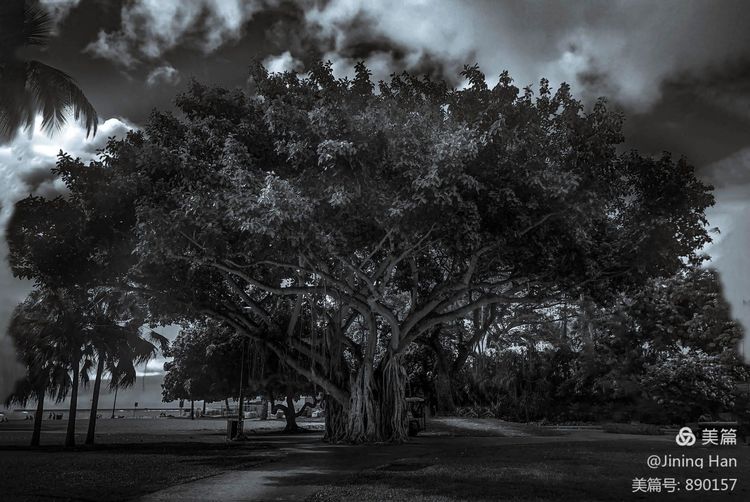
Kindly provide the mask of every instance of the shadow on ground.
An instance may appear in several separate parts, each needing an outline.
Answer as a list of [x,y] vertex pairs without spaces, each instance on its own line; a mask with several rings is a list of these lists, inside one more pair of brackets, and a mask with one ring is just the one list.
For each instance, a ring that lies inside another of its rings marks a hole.
[[[461,445],[461,438],[456,438],[450,447],[428,452],[418,456],[401,459],[358,472],[323,471],[315,475],[314,484],[320,487],[307,501],[324,502],[355,500],[365,501],[400,500],[431,501],[600,501],[639,500],[638,496],[632,493],[633,478],[673,477],[680,481],[690,478],[738,478],[737,487],[733,493],[687,493],[683,490],[669,494],[670,500],[750,500],[750,492],[744,475],[750,462],[750,447],[737,447],[721,453],[738,457],[738,467],[733,469],[680,469],[676,468],[651,470],[644,464],[650,454],[681,456],[686,452],[673,444],[636,439],[595,442],[571,442],[559,441],[550,443],[477,446],[477,442]],[[277,477],[275,482],[286,485],[310,485],[310,475]],[[693,455],[707,455],[716,451],[694,450]],[[668,495],[648,493],[640,496],[655,497]]]

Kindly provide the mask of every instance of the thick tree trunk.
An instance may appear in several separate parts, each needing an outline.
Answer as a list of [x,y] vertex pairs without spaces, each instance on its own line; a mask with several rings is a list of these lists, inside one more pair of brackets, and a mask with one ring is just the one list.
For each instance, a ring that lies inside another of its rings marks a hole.
[[296,421],[296,414],[293,396],[292,394],[287,394],[286,399],[286,408],[284,409],[286,424],[284,431],[287,432],[295,432],[299,431]]
[[96,376],[93,391],[91,407],[87,433],[85,444],[89,445],[93,445],[95,440],[95,432],[98,407],[98,402],[100,393],[101,381],[104,368],[104,358],[99,354]]
[[448,355],[438,339],[439,331],[435,331],[428,344],[435,356],[435,364],[434,368],[435,376],[434,386],[436,401],[436,410],[438,414],[445,415],[450,415],[454,414],[456,409],[453,394],[453,387],[452,370],[458,371],[463,365],[468,354],[464,347],[460,347],[455,364],[450,364]]
[[378,402],[380,409],[379,435],[387,442],[405,442],[408,438],[408,421],[405,389],[406,391],[407,374],[402,362],[403,356],[399,355],[390,355],[381,363],[382,367],[379,386],[380,393]]
[[353,381],[350,391],[350,400],[346,409],[347,423],[345,434],[345,441],[352,443],[375,442],[384,440],[381,434],[379,406],[377,400],[378,383],[374,379],[372,364],[366,361],[359,370]]
[[65,447],[75,447],[75,431],[77,408],[78,389],[80,369],[79,368],[80,361],[76,357],[73,368],[73,374],[70,403],[69,411],[69,415],[66,434]]
[[245,365],[245,355],[247,342],[243,340],[240,373],[239,391],[238,416],[237,437],[241,439],[244,435],[244,403]]
[[203,402],[202,416],[205,416],[206,414],[206,404],[207,404],[205,400]]
[[191,399],[190,417],[191,420],[194,420],[195,416],[194,411],[194,400]]
[[438,362],[435,366],[435,370],[436,376],[435,381],[435,385],[437,412],[442,415],[451,415],[455,414],[456,408],[453,396],[453,384],[451,376],[445,365]]
[[44,397],[45,393],[43,391],[37,393],[37,405],[35,413],[32,436],[31,441],[31,446],[40,446],[41,429],[43,417],[44,409]]
[[346,403],[339,403],[329,396],[326,397],[326,433],[324,439],[330,442],[361,443],[384,441],[391,442],[402,442],[408,439],[408,425],[405,392],[407,377],[406,372],[402,364],[402,356],[387,356],[376,372],[371,372],[370,365],[364,364],[353,378],[350,390],[350,400]]
[[262,397],[261,401],[261,405],[260,420],[267,420],[268,418],[268,407],[269,402],[268,399],[265,394]]
[[343,405],[334,399],[329,394],[325,398],[325,428],[324,441],[331,443],[347,442],[347,432],[348,412]]

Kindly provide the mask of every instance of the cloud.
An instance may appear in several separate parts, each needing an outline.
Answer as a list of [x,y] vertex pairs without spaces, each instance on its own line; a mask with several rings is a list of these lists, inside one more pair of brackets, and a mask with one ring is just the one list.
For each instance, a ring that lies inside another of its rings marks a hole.
[[750,186],[750,148],[745,148],[734,153],[728,157],[711,164],[703,168],[701,173],[703,178],[718,189],[723,189],[736,188],[743,185]]
[[66,17],[71,10],[79,5],[80,0],[40,0],[40,4],[50,13],[55,23],[58,23]]
[[361,0],[304,1],[284,5],[278,0],[185,0],[177,3],[158,0],[136,0],[126,3],[121,9],[121,24],[117,30],[99,32],[97,39],[88,46],[87,51],[125,66],[158,59],[176,47],[194,47],[208,53],[242,36],[245,24],[258,12],[284,9],[286,14],[267,30],[267,38],[280,48],[279,55],[268,61],[285,67],[312,49],[332,61],[340,75],[352,73],[347,69],[360,59],[372,64],[375,78],[385,78],[393,71],[438,72],[458,84],[456,78],[463,65],[478,62],[492,82],[506,68],[520,86],[533,85],[546,76],[555,86],[563,81],[574,84],[577,93],[588,100],[605,94],[633,111],[645,111],[660,99],[664,82],[703,74],[707,70],[747,58],[750,36],[745,20],[746,4],[741,0],[725,0],[718,9],[712,2],[629,0],[554,3],[541,1],[516,2],[437,0],[384,0],[376,2]]
[[6,332],[10,316],[16,305],[25,298],[31,288],[31,283],[14,278],[7,262],[7,244],[5,238],[5,228],[12,213],[15,202],[32,193],[50,197],[64,193],[65,185],[50,172],[56,161],[57,155],[60,150],[85,160],[95,157],[97,149],[104,147],[109,136],[123,136],[133,126],[119,119],[112,118],[100,123],[96,137],[86,137],[86,130],[75,123],[69,123],[58,133],[51,137],[40,131],[41,120],[37,119],[36,126],[31,134],[21,134],[11,143],[0,147],[0,186],[4,187],[0,194],[0,279],[0,369],[0,402],[10,391],[15,381],[23,375],[23,370],[16,362],[14,350]]
[[271,73],[280,73],[289,71],[300,72],[303,70],[303,65],[301,61],[293,57],[289,51],[286,51],[277,56],[269,56],[262,61],[263,66]]
[[714,237],[714,242],[705,250],[712,256],[711,265],[718,270],[724,289],[724,293],[732,308],[732,314],[745,328],[744,347],[744,357],[750,363],[750,256],[748,252],[750,248],[750,147],[736,153],[705,168],[707,180],[716,185],[715,195],[717,204],[706,212],[711,226],[720,228],[721,233]]
[[194,45],[208,54],[226,43],[240,38],[244,25],[256,13],[277,3],[275,0],[224,0],[220,1],[206,0],[183,0],[179,2],[166,2],[162,0],[136,0],[124,4],[121,10],[121,25],[119,29],[111,32],[100,31],[97,40],[90,44],[85,50],[95,55],[129,67],[142,60],[157,60],[166,52],[180,45]]
[[21,133],[9,144],[0,146],[0,181],[4,189],[0,195],[0,200],[3,206],[0,216],[0,229],[4,229],[5,224],[12,211],[14,203],[22,197],[45,186],[49,187],[58,182],[53,176],[45,174],[55,165],[58,153],[64,151],[74,157],[79,157],[85,160],[93,158],[98,150],[104,147],[109,137],[122,135],[134,126],[120,119],[110,118],[99,125],[97,135],[86,137],[86,130],[74,122],[69,122],[56,134],[49,136],[41,131],[41,119],[37,118],[34,129],[30,134]]
[[113,61],[128,68],[134,66],[138,61],[131,53],[131,47],[123,37],[112,34],[105,33],[104,31],[100,31],[96,40],[88,45],[84,50],[99,57]]
[[724,1],[719,9],[710,2],[650,1],[577,2],[573,3],[480,1],[459,3],[454,1],[392,0],[373,2],[350,0],[333,0],[329,2],[309,4],[304,17],[308,29],[330,56],[346,59],[365,59],[387,47],[397,69],[418,67],[427,59],[440,63],[446,76],[454,77],[463,64],[478,62],[490,77],[507,68],[520,86],[536,84],[541,77],[547,77],[555,84],[565,81],[578,84],[576,88],[591,96],[605,94],[636,110],[644,110],[659,100],[662,83],[683,73],[694,73],[747,55],[750,35],[742,21],[747,7],[740,1]]
[[177,85],[181,79],[179,71],[169,64],[166,64],[153,69],[148,75],[146,79],[146,85],[153,86],[162,84],[171,85]]

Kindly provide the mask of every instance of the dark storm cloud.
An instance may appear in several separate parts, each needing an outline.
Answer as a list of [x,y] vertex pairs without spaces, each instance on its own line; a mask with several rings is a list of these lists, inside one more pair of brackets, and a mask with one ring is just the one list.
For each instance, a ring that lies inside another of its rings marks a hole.
[[49,166],[45,166],[32,169],[19,175],[19,181],[26,185],[29,189],[30,192],[34,192],[38,188],[44,183],[52,181],[56,178]]
[[[297,61],[309,62],[310,54],[329,58],[342,74],[358,60],[368,60],[378,78],[403,69],[441,73],[454,82],[463,64],[478,62],[491,79],[507,68],[520,86],[533,85],[543,76],[555,83],[570,82],[578,94],[590,98],[605,94],[631,111],[646,112],[662,100],[665,84],[682,75],[688,81],[715,74],[747,57],[750,38],[743,1],[700,1],[665,0],[657,2],[640,0],[585,2],[497,1],[481,0],[471,2],[407,0],[364,1],[348,0],[285,2],[278,0],[185,0],[181,1],[143,0],[100,2],[92,0],[65,0],[60,29],[62,46],[48,55],[75,66],[69,69],[85,83],[90,75],[97,75],[93,93],[106,89],[119,107],[117,113],[133,118],[124,105],[154,91],[143,84],[169,61],[169,67],[185,77],[211,75],[233,85],[243,80],[231,77],[226,62],[236,74],[254,58],[266,59],[290,54]],[[728,107],[727,113],[736,113],[733,97],[745,88],[718,83],[723,86],[718,97]],[[130,89],[128,101],[111,90]]]
[[80,2],[80,0],[40,0],[40,4],[49,12],[55,22],[58,22],[66,17],[72,9],[76,7]]
[[180,45],[198,48],[208,55],[228,42],[239,39],[242,35],[246,24],[256,13],[276,6],[278,2],[271,0],[224,0],[220,1],[204,0],[193,0],[174,2],[159,0],[137,0],[123,4],[120,15],[121,23],[119,29],[113,31],[99,30],[96,40],[86,46],[86,51],[129,67],[139,62],[157,60],[165,53]]
[[457,86],[461,66],[478,61],[491,80],[507,68],[520,86],[533,85],[543,76],[555,83],[571,82],[575,93],[589,102],[603,94],[628,113],[628,146],[659,154],[663,149],[687,157],[700,168],[727,156],[747,144],[741,130],[748,125],[748,64],[750,40],[745,4],[740,1],[615,1],[557,3],[533,1],[391,1],[371,2],[344,0],[295,2],[230,0],[221,2],[140,0],[107,3],[107,9],[85,0],[70,13],[70,28],[76,16],[101,17],[76,44],[77,58],[88,59],[88,68],[81,68],[81,75],[97,74],[103,85],[95,85],[94,93],[109,90],[94,102],[102,109],[141,122],[153,106],[167,107],[180,84],[192,77],[227,86],[243,85],[246,65],[257,57],[273,70],[302,69],[316,56],[331,60],[338,75],[350,74],[355,61],[366,60],[377,80],[403,70],[442,76]]
[[[700,167],[730,154],[745,145],[737,131],[748,121],[747,64],[750,39],[743,2],[626,1],[618,2],[506,2],[394,1],[368,2],[347,0],[288,2],[275,1],[141,0],[103,2],[80,0],[60,23],[61,37],[47,56],[78,77],[102,116],[124,116],[140,124],[152,107],[168,108],[174,96],[190,78],[231,87],[244,84],[247,64],[257,58],[273,69],[303,69],[314,57],[330,58],[338,75],[350,74],[355,61],[366,60],[377,79],[402,70],[441,75],[459,86],[458,74],[463,64],[479,62],[491,80],[507,68],[520,86],[533,85],[543,76],[555,83],[570,81],[576,94],[590,101],[603,94],[628,112],[630,145],[658,153],[663,149],[686,155]],[[695,135],[675,132],[685,123]],[[702,108],[696,119],[695,103]]]

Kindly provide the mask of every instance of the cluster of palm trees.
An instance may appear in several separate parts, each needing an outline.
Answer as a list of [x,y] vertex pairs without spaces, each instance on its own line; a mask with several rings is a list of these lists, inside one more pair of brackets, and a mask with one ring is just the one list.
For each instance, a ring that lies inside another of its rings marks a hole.
[[167,346],[167,340],[156,332],[144,329],[143,310],[135,299],[106,289],[91,290],[78,294],[63,288],[38,287],[15,309],[9,328],[9,334],[15,345],[19,357],[26,370],[26,376],[16,384],[14,391],[6,400],[6,405],[15,404],[25,405],[30,401],[37,401],[31,445],[39,446],[45,397],[52,397],[57,403],[69,398],[69,411],[65,446],[75,446],[75,429],[79,385],[89,385],[92,372],[94,376],[94,388],[85,444],[94,444],[99,395],[103,378],[108,374],[110,389],[129,387],[136,381],[136,365],[144,364]]
[[[20,359],[26,368],[26,376],[16,386],[5,403],[26,405],[30,401],[36,401],[37,406],[31,445],[39,445],[45,398],[50,396],[58,403],[69,397],[71,401],[65,446],[74,446],[78,390],[80,384],[87,385],[94,372],[94,389],[86,443],[94,444],[98,400],[103,377],[109,374],[109,387],[114,390],[132,385],[136,377],[136,366],[145,363],[166,345],[166,339],[152,331],[143,331],[143,316],[137,314],[134,301],[104,290],[75,293],[71,290],[40,285],[15,310],[9,329]],[[67,122],[69,114],[81,121],[89,134],[96,134],[98,119],[96,111],[72,77],[62,71],[32,57],[34,51],[47,45],[53,32],[53,23],[49,14],[37,0],[1,0],[0,5],[0,145],[10,142],[23,130],[31,131],[38,115],[43,130],[49,134],[58,130]]]

